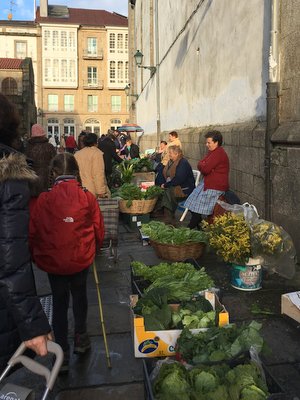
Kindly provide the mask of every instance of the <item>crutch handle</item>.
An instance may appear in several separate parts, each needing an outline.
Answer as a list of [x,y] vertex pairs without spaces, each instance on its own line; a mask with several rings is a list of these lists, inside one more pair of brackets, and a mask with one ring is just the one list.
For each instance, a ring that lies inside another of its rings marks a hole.
[[57,376],[63,361],[64,356],[61,348],[57,343],[47,340],[47,348],[50,353],[54,353],[56,357],[55,362],[51,371],[49,369],[38,362],[24,355],[23,354],[26,349],[25,343],[21,343],[17,350],[8,362],[8,366],[0,377],[0,381],[4,378],[10,369],[16,364],[20,363],[28,369],[34,373],[45,377],[46,381],[46,386],[48,390],[52,390]]

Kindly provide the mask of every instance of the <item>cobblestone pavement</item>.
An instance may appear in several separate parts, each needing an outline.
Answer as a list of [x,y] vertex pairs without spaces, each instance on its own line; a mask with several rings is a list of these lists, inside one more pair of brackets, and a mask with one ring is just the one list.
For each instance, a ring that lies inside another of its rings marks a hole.
[[[142,361],[134,358],[131,333],[129,298],[131,291],[130,264],[131,260],[138,260],[150,265],[160,262],[151,246],[142,246],[138,233],[130,229],[121,223],[119,233],[118,257],[116,263],[109,256],[108,250],[95,258],[99,276],[108,343],[112,365],[111,369],[107,368],[105,351],[99,318],[96,288],[92,271],[90,271],[88,281],[89,312],[88,319],[88,331],[91,337],[92,349],[87,355],[80,357],[74,354],[71,358],[69,375],[58,378],[53,392],[49,395],[48,399],[68,400],[121,399],[139,400],[144,398],[144,389]],[[219,262],[213,254],[205,254],[198,261],[214,279],[217,287],[221,289],[221,300],[229,312],[231,322],[247,321],[255,319],[263,323],[263,334],[270,351],[263,357],[263,361],[275,380],[288,395],[283,399],[296,400],[300,395],[300,332],[299,325],[280,314],[280,298],[282,293],[296,290],[299,286],[297,281],[287,281],[275,275],[263,276],[263,289],[253,292],[245,292],[231,288],[229,281],[229,270],[227,266]],[[34,389],[38,400],[44,388],[43,379],[32,374],[24,369],[20,369],[9,377],[9,382]],[[50,291],[46,274],[35,269],[38,291],[40,296],[48,295]],[[271,314],[252,314],[254,303],[262,310],[267,309]],[[70,343],[72,347],[73,324],[70,313]],[[44,364],[50,365],[51,359],[42,360]]]

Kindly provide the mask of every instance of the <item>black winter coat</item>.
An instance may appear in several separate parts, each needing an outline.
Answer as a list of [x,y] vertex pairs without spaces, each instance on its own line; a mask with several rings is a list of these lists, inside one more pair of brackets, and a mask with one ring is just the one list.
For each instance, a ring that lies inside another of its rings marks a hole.
[[38,176],[39,178],[35,183],[30,193],[34,196],[38,196],[42,192],[47,190],[49,186],[49,166],[52,159],[56,154],[56,151],[53,145],[49,143],[48,139],[44,136],[39,137],[31,137],[28,141],[26,148],[25,154],[32,162],[32,167]]
[[123,162],[122,158],[120,158],[116,152],[116,146],[113,140],[109,137],[105,137],[103,140],[99,141],[98,145],[99,149],[103,152],[103,156],[105,165],[105,172],[106,176],[111,174],[112,172],[112,161],[114,160],[119,163]]
[[23,155],[0,143],[0,370],[4,368],[7,361],[21,342],[50,332],[50,327],[39,300],[36,296],[34,280],[31,266],[29,249],[28,245],[29,213],[28,205],[30,196],[29,192],[28,181],[36,178],[34,172],[30,170]]

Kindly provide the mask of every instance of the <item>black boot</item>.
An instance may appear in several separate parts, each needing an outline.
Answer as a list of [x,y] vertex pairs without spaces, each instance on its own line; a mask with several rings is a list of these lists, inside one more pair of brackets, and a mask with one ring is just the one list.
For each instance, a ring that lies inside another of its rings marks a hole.
[[199,229],[199,224],[200,224],[202,219],[201,214],[196,213],[192,212],[191,213],[192,215],[190,221],[188,225],[188,228],[193,229]]

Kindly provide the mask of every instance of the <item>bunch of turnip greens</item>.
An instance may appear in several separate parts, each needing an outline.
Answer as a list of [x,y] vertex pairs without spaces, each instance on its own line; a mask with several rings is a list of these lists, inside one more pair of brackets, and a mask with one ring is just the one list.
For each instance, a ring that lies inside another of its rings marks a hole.
[[181,355],[182,359],[191,364],[196,364],[218,362],[234,359],[242,353],[249,351],[251,346],[255,347],[258,353],[262,350],[263,344],[263,339],[260,334],[260,330],[262,325],[252,320],[251,324],[239,326],[232,324],[222,327],[211,328],[207,331],[194,334],[187,329],[184,329],[177,341],[177,352]]
[[182,228],[176,228],[158,221],[152,221],[147,224],[142,224],[142,233],[150,238],[150,240],[153,240],[163,244],[170,244],[179,245],[192,242],[202,242],[207,243],[207,234],[202,231],[192,230],[188,228],[180,227]]
[[190,300],[194,295],[201,291],[214,287],[214,283],[212,279],[206,273],[204,268],[188,272],[181,278],[177,278],[172,275],[167,275],[159,277],[145,290],[145,294],[149,291],[154,288],[162,288],[168,291],[167,295],[169,302],[178,302]]
[[164,262],[154,266],[148,266],[141,262],[137,261],[133,261],[131,264],[134,276],[138,276],[153,283],[157,278],[164,276],[172,276],[177,279],[183,278],[188,272],[195,271],[195,266],[189,263],[179,262],[170,263]]
[[126,205],[127,207],[131,207],[133,199],[134,200],[143,200],[141,199],[149,200],[158,197],[163,193],[163,189],[157,186],[151,186],[146,189],[146,191],[142,191],[141,188],[134,184],[128,183],[124,183],[118,190],[114,192],[114,197],[119,197],[123,199],[123,200],[127,200]]

